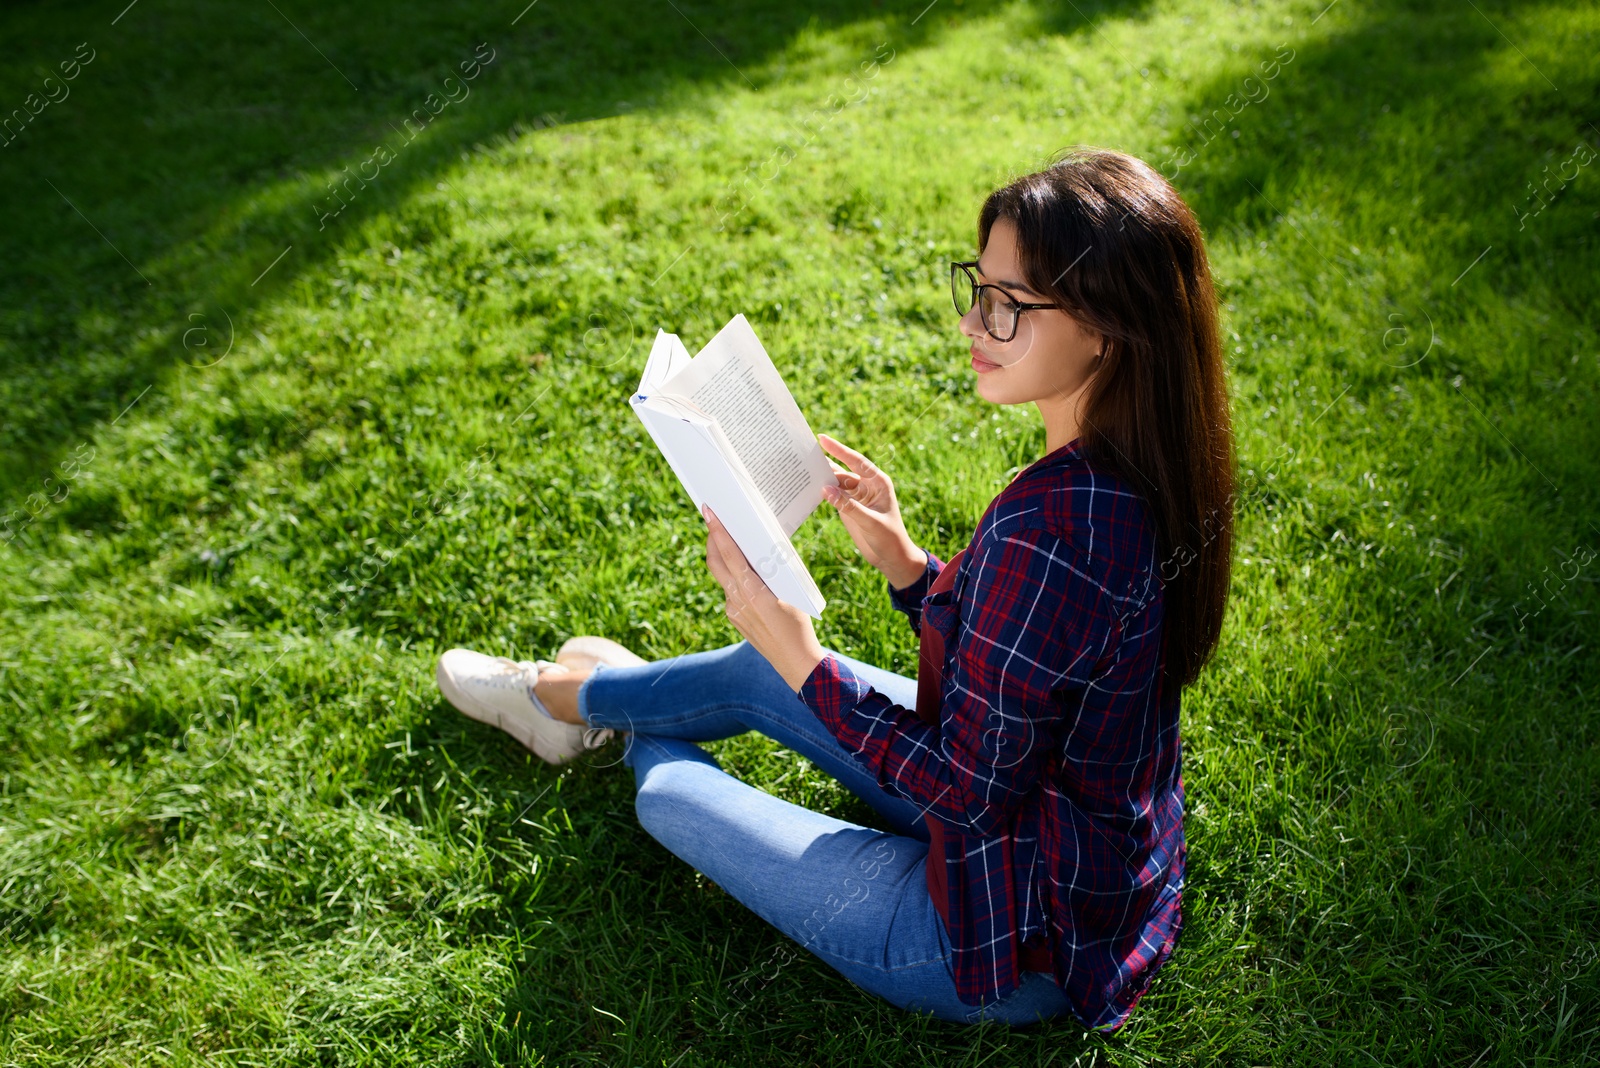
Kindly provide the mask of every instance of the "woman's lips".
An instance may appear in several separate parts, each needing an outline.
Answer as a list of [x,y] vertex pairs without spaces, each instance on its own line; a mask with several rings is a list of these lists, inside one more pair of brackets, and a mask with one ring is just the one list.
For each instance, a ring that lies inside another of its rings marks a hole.
[[984,358],[974,348],[970,350],[971,356],[971,365],[974,370],[980,374],[989,372],[997,369],[1000,365]]

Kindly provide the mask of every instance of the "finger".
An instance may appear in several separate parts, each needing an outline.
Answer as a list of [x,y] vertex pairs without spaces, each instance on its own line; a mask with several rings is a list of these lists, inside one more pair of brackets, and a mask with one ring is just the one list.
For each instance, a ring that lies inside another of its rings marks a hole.
[[730,576],[733,580],[742,584],[746,573],[754,573],[742,551],[712,510],[706,505],[705,512],[713,541]]
[[842,494],[836,505],[837,511],[841,517],[852,515],[865,510],[863,505],[855,498]]
[[748,560],[741,548],[707,505],[704,509],[709,526],[713,527],[712,535],[724,566],[722,584],[731,606],[736,592],[741,602],[733,611],[741,611],[750,601],[778,600],[762,576]]
[[706,550],[706,561],[708,569],[714,579],[726,594],[729,583],[727,568],[720,551],[715,543],[714,535],[708,531]]
[[855,525],[858,533],[870,537],[872,532],[882,527],[885,523],[884,515],[865,505],[854,497],[841,500],[837,506],[837,513],[842,521]]
[[842,459],[856,474],[866,474],[870,472],[871,464],[864,455],[825,435],[819,435],[819,440],[825,450]]
[[731,590],[738,579],[738,570],[730,556],[729,546],[737,556],[737,560],[742,563],[744,558],[724,526],[707,505],[701,510],[707,523],[707,560],[708,566],[725,591]]
[[703,517],[706,522],[706,539],[708,562],[715,571],[724,574],[729,570],[722,544],[722,540],[725,536],[725,529],[703,510]]

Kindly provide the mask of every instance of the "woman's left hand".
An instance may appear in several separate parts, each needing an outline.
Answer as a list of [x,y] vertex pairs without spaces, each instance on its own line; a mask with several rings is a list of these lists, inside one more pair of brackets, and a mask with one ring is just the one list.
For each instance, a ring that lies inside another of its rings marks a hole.
[[793,691],[798,692],[826,653],[816,638],[811,618],[802,610],[779,599],[750,564],[732,537],[707,505],[701,509],[708,526],[706,562],[713,576],[723,588],[726,597],[725,614],[735,629],[770,662]]

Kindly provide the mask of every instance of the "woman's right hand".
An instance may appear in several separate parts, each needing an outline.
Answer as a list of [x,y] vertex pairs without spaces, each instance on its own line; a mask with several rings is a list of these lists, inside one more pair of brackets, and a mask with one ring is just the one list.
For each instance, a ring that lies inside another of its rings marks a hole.
[[885,473],[863,455],[826,435],[817,435],[821,446],[828,453],[845,462],[846,467],[833,466],[838,485],[824,489],[824,498],[834,505],[846,529],[865,559],[886,576],[892,588],[902,589],[914,583],[926,569],[927,555],[911,541],[903,523],[892,483]]

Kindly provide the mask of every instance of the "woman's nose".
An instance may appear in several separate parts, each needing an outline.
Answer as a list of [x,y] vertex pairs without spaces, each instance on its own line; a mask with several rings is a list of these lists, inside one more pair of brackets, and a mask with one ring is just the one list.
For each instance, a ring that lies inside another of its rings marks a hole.
[[959,320],[958,327],[963,334],[975,340],[981,334],[985,332],[982,326],[978,306],[976,304]]

